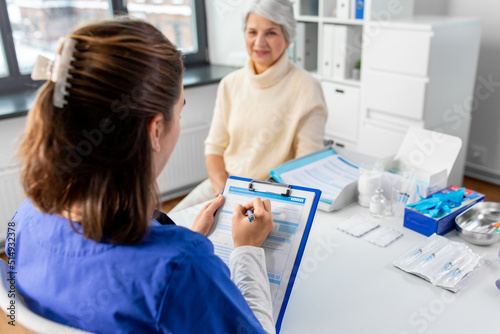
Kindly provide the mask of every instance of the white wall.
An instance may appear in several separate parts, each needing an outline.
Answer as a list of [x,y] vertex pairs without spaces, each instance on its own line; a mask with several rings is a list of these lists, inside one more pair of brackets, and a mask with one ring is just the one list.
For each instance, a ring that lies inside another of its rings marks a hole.
[[211,63],[221,65],[243,66],[248,57],[244,40],[242,20],[242,14],[248,2],[247,0],[205,0],[207,23],[207,29],[209,52],[209,58]]
[[414,0],[414,15],[446,15],[449,0]]
[[476,17],[482,19],[482,37],[477,72],[477,79],[474,97],[477,104],[473,108],[468,151],[466,175],[480,178],[490,182],[500,184],[500,50],[500,21],[498,15],[500,11],[500,2],[496,0],[482,0],[478,1],[464,0],[416,0],[415,14],[434,14],[458,17]]
[[24,130],[25,123],[26,121],[26,117],[17,117],[15,118],[0,120],[0,168],[10,166],[16,166],[15,155],[17,151],[20,136]]
[[181,130],[198,126],[200,124],[211,124],[215,103],[217,93],[218,83],[205,85],[188,88],[184,90],[186,103],[181,115]]

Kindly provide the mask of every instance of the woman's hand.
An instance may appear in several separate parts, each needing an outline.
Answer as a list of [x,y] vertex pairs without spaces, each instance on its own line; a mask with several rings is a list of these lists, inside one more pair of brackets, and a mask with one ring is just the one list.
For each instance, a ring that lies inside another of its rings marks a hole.
[[222,193],[227,179],[228,175],[227,173],[223,174],[219,174],[219,177],[217,178],[211,178],[210,180],[213,191],[214,190],[213,195],[214,193],[214,197]]
[[225,167],[224,160],[222,156],[214,155],[206,155],[206,164],[208,176],[210,180],[212,188],[213,188],[215,195],[222,193],[226,181],[228,177],[228,173],[226,172]]
[[[271,210],[271,202],[267,199],[262,201],[258,196],[244,206],[238,204],[234,209],[232,219],[232,234],[235,248],[242,246],[251,246],[260,247],[274,226]],[[252,210],[255,216],[255,218],[251,223],[246,215],[246,210]]]
[[217,198],[210,202],[205,204],[200,211],[196,217],[194,222],[191,228],[191,230],[202,234],[206,236],[212,227],[214,222],[215,211],[222,205],[224,201],[224,197],[220,194]]

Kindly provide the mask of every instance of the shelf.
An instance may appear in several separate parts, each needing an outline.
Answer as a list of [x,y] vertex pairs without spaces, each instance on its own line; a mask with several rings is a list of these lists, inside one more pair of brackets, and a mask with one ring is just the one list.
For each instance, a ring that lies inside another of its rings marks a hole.
[[321,80],[320,76],[317,71],[308,71],[315,79],[320,80]]
[[339,84],[346,85],[354,87],[361,87],[361,83],[360,80],[346,79],[342,80],[326,78],[327,77],[318,77],[320,76],[316,74],[316,78],[318,78],[322,81],[334,83]]
[[365,21],[361,19],[340,19],[332,17],[325,17],[320,20],[324,23],[336,24],[353,25],[357,25],[361,26],[363,25]]
[[346,79],[342,81],[340,81],[338,80],[339,83],[344,83],[344,84],[353,86],[357,87],[361,87],[361,81],[359,80],[350,79]]
[[310,22],[317,23],[319,22],[319,18],[316,16],[299,16],[295,19],[300,22]]
[[354,25],[362,26],[364,24],[364,20],[358,19],[341,19],[330,17],[307,16],[306,16],[299,16],[295,19],[299,22],[303,22],[320,23],[318,22],[333,24]]

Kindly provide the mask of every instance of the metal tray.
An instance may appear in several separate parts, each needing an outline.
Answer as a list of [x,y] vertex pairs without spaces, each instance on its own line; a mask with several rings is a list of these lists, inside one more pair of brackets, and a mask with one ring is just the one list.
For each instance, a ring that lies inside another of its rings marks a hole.
[[463,239],[473,244],[480,245],[490,245],[500,241],[500,232],[488,233],[488,231],[482,232],[476,232],[471,230],[482,226],[486,226],[495,223],[500,223],[500,203],[496,202],[481,202],[476,204],[456,217],[455,220],[457,232]]

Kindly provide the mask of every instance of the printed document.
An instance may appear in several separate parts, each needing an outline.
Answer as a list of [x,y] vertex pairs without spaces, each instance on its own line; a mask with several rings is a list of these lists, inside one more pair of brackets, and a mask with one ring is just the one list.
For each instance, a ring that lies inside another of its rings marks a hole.
[[[273,318],[277,321],[301,242],[304,231],[306,227],[315,196],[314,192],[293,189],[289,197],[265,191],[252,191],[248,190],[249,182],[242,180],[228,178],[224,191],[225,202],[216,215],[216,228],[209,238],[214,245],[215,253],[229,266],[229,257],[234,247],[231,229],[231,221],[233,210],[236,204],[244,205],[257,196],[271,201],[271,209],[275,226],[262,246],[265,251],[266,257],[267,273],[271,289],[271,296],[273,304]],[[271,187],[277,188],[277,185]]]
[[322,190],[321,201],[331,204],[337,197],[345,186],[353,182],[358,180],[359,176],[358,168],[345,160],[337,154],[334,154],[301,167],[283,173],[281,176],[283,183],[290,184],[299,184],[303,186]]

